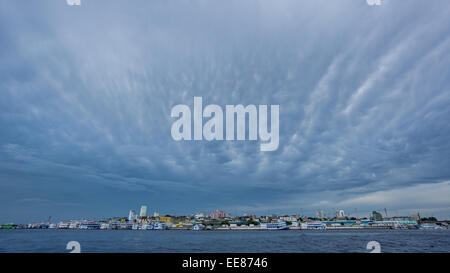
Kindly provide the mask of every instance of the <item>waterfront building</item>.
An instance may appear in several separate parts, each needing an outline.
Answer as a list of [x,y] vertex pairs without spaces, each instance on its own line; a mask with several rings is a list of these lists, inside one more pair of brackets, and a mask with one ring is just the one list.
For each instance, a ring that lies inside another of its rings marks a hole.
[[147,215],[147,207],[146,205],[142,205],[140,211],[140,217],[146,217]]
[[162,216],[164,217],[159,217],[159,221],[162,222],[166,222],[164,223],[169,224],[171,221],[171,217],[169,216]]
[[201,212],[202,213],[198,213],[194,215],[194,219],[195,218],[198,220],[203,220],[205,217],[205,213]]
[[215,211],[210,214],[210,218],[213,219],[222,219],[228,217],[229,217],[228,213],[225,212],[221,210],[217,210]]
[[378,211],[373,211],[372,213],[372,217],[374,221],[382,221],[383,219],[381,213],[377,212]]
[[132,222],[137,219],[137,215],[135,211],[134,210],[130,210],[129,213],[128,219],[131,223]]
[[279,217],[278,216],[278,220],[293,222],[298,220],[297,219],[295,216],[283,215]]
[[153,217],[159,217],[159,213],[158,212],[154,212],[153,215]]
[[345,214],[344,209],[343,211],[342,209],[338,211],[338,218],[345,218]]
[[70,225],[70,222],[59,222],[57,226],[57,228],[62,229],[68,229]]

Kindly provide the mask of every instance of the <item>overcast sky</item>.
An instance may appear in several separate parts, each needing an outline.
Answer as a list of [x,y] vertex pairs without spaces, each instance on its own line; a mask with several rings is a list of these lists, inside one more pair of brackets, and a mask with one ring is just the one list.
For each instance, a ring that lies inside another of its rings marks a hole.
[[[81,6],[68,6],[64,0],[34,1],[1,0],[0,9],[0,222],[21,222],[45,220],[51,215],[55,220],[125,216],[131,208],[137,210],[141,204],[147,204],[151,213],[183,215],[222,209],[232,214],[298,213],[313,216],[318,208],[331,217],[336,209],[344,209],[347,214],[365,216],[373,210],[388,209],[388,214],[406,215],[419,212],[423,215],[450,219],[450,5],[448,1],[405,1],[383,0],[381,6],[369,6],[365,0],[331,1],[199,1],[119,1],[81,0]],[[191,141],[177,142],[172,139],[170,110],[177,104],[193,105],[193,96],[203,96],[203,104],[255,104],[280,105],[280,141],[278,151],[261,152],[258,141]]]

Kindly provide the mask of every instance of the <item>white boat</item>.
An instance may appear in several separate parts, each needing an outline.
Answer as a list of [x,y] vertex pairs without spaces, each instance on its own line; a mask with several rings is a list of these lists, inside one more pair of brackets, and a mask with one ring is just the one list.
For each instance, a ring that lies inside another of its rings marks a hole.
[[141,230],[151,230],[153,229],[153,225],[144,223],[144,225],[143,223],[140,227]]
[[282,221],[277,221],[279,222],[265,223],[261,223],[260,225],[260,229],[269,230],[288,230],[289,228],[290,227],[286,225],[286,222]]
[[68,228],[71,229],[79,229],[80,227],[80,223],[76,221],[72,222],[71,221]]
[[203,229],[202,225],[197,224],[193,226],[192,229],[193,230],[202,230]]
[[69,227],[71,223],[69,222],[59,222],[57,226],[58,229],[69,229]]
[[154,224],[154,228],[152,229],[157,230],[162,230],[166,229],[166,223],[164,222],[157,222]]
[[276,223],[268,223],[267,225],[267,229],[270,230],[288,230],[289,228],[290,227],[286,225],[286,222],[282,221],[280,221]]
[[87,222],[82,222],[79,228],[81,229],[90,230],[100,229],[100,225],[98,223],[91,221],[85,221]]
[[[307,222],[306,225],[307,229],[326,229],[326,224],[322,223],[324,222],[318,221],[314,221],[312,222]],[[341,227],[341,225],[338,226]]]
[[431,229],[444,229],[444,228],[435,224],[422,224],[420,227],[420,229],[430,230]]

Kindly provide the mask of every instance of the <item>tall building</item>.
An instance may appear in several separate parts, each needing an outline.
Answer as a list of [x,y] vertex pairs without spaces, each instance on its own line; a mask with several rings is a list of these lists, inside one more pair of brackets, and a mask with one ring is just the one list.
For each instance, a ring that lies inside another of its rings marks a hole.
[[345,213],[344,210],[339,210],[338,213],[338,217],[340,218],[344,218],[345,217]]
[[147,215],[147,207],[146,205],[142,205],[140,211],[140,217],[146,217]]
[[210,218],[215,219],[220,219],[225,218],[230,216],[225,212],[220,210],[217,210],[215,211],[210,214]]
[[381,213],[377,212],[378,211],[373,211],[372,214],[373,220],[376,221],[382,221],[383,219]]
[[134,221],[137,217],[136,212],[134,210],[130,210],[129,213],[128,220],[130,221]]
[[326,218],[324,216],[324,212],[322,210],[318,210],[316,214],[317,216],[317,218],[322,219]]

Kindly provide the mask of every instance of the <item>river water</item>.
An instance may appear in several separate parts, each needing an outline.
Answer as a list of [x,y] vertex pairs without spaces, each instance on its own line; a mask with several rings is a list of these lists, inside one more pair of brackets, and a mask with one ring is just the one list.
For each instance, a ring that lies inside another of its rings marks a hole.
[[55,252],[71,252],[65,248],[69,241],[77,241],[80,245],[82,253],[89,252],[111,253],[134,252],[183,253],[193,252],[233,253],[256,252],[260,253],[283,252],[314,252],[371,252],[365,248],[370,241],[376,241],[380,244],[381,252],[399,252],[403,253],[420,252],[450,252],[450,230],[333,230],[301,230],[279,231],[182,231],[168,230],[164,231],[126,230],[22,230],[0,230],[0,252],[24,252],[28,253]]

